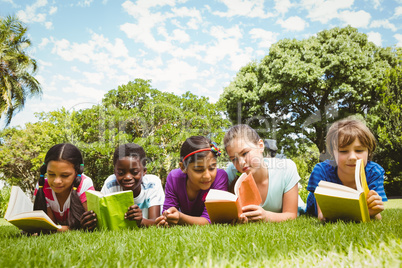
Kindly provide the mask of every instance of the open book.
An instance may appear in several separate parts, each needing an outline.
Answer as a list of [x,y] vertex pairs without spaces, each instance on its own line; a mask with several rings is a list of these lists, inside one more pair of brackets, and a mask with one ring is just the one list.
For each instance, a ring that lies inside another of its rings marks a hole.
[[315,197],[324,217],[329,220],[337,220],[335,219],[349,220],[367,222],[370,220],[366,198],[369,191],[366,179],[365,170],[365,166],[363,160],[359,159],[356,163],[355,172],[355,181],[357,190],[346,186],[330,182],[320,181],[314,193]]
[[126,220],[124,216],[130,206],[134,205],[133,192],[130,190],[118,192],[111,193],[105,195],[98,191],[90,190],[86,191],[87,203],[88,210],[92,210],[96,213],[97,219],[97,227],[101,229],[106,229],[115,230],[123,228],[133,228],[137,227],[136,221]]
[[260,194],[251,173],[248,175],[244,172],[239,178],[234,186],[234,190],[235,194],[226,191],[214,189],[209,190],[205,200],[205,205],[207,209],[210,219],[212,223],[226,223],[231,222],[235,219],[238,219],[242,212],[242,207],[253,204],[254,205],[259,205],[262,201]]
[[56,230],[61,228],[61,226],[54,223],[50,218],[45,212],[41,210],[37,210],[33,211],[33,204],[29,198],[18,186],[12,186],[11,191],[10,197],[8,205],[7,210],[4,217],[6,220],[22,230],[28,232],[39,232],[42,230]]

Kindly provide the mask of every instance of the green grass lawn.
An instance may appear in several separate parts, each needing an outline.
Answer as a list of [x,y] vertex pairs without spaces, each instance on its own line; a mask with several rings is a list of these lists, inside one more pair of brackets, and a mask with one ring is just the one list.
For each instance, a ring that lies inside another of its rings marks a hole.
[[0,267],[140,267],[144,266],[163,267],[239,267],[295,266],[306,267],[314,266],[359,267],[369,266],[384,267],[402,267],[402,199],[386,202],[386,209],[382,214],[384,220],[365,223],[349,223],[341,222],[322,224],[315,218],[303,216],[295,220],[279,223],[264,223],[240,225],[180,226],[172,228],[152,228],[136,230],[100,231],[89,233],[78,231],[33,237],[22,236],[17,228],[0,219]]

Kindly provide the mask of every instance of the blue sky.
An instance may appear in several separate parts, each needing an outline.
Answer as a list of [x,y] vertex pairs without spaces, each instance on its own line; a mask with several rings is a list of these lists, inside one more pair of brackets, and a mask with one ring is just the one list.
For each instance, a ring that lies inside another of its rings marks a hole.
[[258,61],[268,54],[271,44],[285,38],[305,39],[322,30],[349,25],[368,35],[369,40],[380,46],[402,46],[402,0],[273,0],[269,1],[257,0],[142,0],[138,1],[96,0],[59,1],[43,0],[32,1],[0,0],[0,16],[16,15],[29,27],[28,35],[32,43],[29,54],[38,61],[39,70],[34,76],[40,81],[43,91],[42,97],[28,100],[24,109],[13,118],[11,126],[22,125],[36,121],[35,112],[52,111],[64,107],[69,110],[87,108],[100,102],[106,92],[136,78],[149,79],[153,88],[181,95],[187,91],[209,98],[211,102],[217,101],[224,88],[231,82],[240,68],[253,60]]

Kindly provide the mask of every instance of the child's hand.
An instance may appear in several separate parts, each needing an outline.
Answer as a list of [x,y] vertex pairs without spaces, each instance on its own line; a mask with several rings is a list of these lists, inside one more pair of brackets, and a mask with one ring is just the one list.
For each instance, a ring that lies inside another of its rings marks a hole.
[[163,216],[165,217],[168,224],[171,225],[175,225],[179,223],[180,217],[180,213],[177,209],[176,207],[171,207],[163,212]]
[[[241,214],[240,219],[242,219],[243,223],[250,221],[251,222],[262,221],[262,220],[266,221],[270,220],[268,218],[267,211],[266,211],[261,207],[257,205],[249,205],[242,208],[243,213]],[[244,220],[244,216],[246,219],[248,220]]]
[[322,212],[318,212],[317,216],[320,221],[322,222],[326,221],[326,219],[323,215]]
[[163,215],[160,216],[155,219],[155,224],[159,227],[169,227],[169,225],[165,216]]
[[140,226],[143,218],[142,214],[142,210],[136,204],[131,206],[130,206],[125,214],[125,219],[132,220],[133,220],[137,221],[137,225]]
[[381,217],[379,214],[381,212],[384,210],[384,204],[382,200],[381,196],[379,196],[377,192],[373,190],[370,190],[367,196],[367,203],[370,217],[375,217],[380,219]]
[[80,219],[81,228],[89,231],[93,231],[95,229],[97,221],[96,216],[96,214],[91,210],[92,211],[87,211],[83,213]]

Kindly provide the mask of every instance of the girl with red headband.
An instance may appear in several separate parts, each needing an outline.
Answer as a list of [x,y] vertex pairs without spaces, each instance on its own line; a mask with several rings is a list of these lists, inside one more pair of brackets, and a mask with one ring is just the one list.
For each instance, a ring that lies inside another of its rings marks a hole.
[[215,142],[211,142],[208,138],[201,136],[192,136],[185,141],[181,147],[179,169],[172,170],[168,175],[165,187],[165,198],[162,215],[156,219],[157,226],[188,225],[196,224],[201,225],[210,224],[210,219],[204,204],[204,199],[209,189],[214,189],[227,190],[228,186],[228,178],[225,171],[217,168],[217,158],[221,153]]

